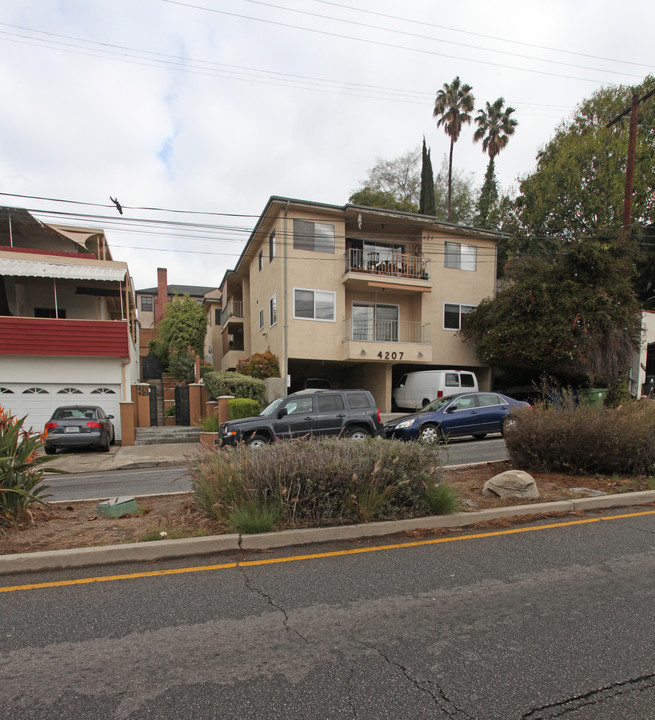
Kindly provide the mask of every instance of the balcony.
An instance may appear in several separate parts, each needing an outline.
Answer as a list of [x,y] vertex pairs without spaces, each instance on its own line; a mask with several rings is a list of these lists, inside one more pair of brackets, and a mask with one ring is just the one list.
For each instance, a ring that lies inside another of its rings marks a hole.
[[231,318],[243,319],[244,316],[243,311],[243,301],[239,300],[230,300],[227,305],[226,308],[221,311],[221,327],[224,327]]
[[430,292],[432,287],[431,274],[431,260],[422,256],[391,252],[382,258],[383,253],[355,248],[349,248],[345,254],[345,273],[344,282],[349,285],[359,285],[376,286],[391,287],[402,290]]
[[2,316],[0,320],[0,335],[3,339],[0,355],[37,355],[87,357],[114,357],[125,358],[130,357],[128,326],[128,321],[104,321]]
[[350,317],[344,320],[344,334],[342,359],[346,360],[427,363],[432,362],[431,323],[379,319],[371,320]]

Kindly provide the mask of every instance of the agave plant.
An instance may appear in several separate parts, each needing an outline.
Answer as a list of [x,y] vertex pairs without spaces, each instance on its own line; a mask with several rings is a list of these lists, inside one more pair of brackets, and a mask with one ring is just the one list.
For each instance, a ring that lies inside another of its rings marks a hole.
[[42,483],[45,472],[64,472],[56,469],[43,467],[44,463],[51,461],[50,457],[43,455],[37,455],[37,450],[44,444],[40,435],[22,429],[26,418],[17,419],[6,413],[0,405],[0,526],[8,526],[33,517],[29,507],[35,503],[46,504],[44,498],[51,496],[47,492],[48,486]]

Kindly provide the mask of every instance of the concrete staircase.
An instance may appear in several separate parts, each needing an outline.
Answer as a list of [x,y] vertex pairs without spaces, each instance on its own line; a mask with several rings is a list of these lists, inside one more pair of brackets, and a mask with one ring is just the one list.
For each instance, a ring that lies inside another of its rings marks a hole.
[[162,427],[135,428],[135,445],[171,444],[174,443],[198,443],[200,428],[195,426],[191,427],[176,426]]

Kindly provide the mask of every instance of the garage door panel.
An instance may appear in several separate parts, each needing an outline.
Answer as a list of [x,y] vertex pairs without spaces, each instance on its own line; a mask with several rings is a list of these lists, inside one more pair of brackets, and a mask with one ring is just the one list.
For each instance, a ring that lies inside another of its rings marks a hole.
[[121,440],[120,413],[120,385],[79,384],[25,383],[14,383],[4,384],[0,383],[0,403],[16,417],[27,416],[25,427],[30,427],[36,432],[43,432],[44,426],[56,408],[63,405],[96,405],[102,408],[106,413],[114,416],[115,435],[117,440]]

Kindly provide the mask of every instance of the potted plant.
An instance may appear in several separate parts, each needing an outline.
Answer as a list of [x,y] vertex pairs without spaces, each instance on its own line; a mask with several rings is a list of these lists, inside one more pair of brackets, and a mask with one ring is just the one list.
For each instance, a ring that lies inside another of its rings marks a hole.
[[200,443],[208,447],[214,448],[214,440],[218,437],[219,419],[217,414],[206,417],[199,418],[198,424],[201,428],[199,435]]
[[176,419],[175,415],[176,415],[175,403],[174,402],[166,407],[164,415],[164,420],[165,426],[174,426],[176,423]]

